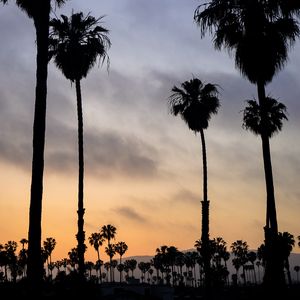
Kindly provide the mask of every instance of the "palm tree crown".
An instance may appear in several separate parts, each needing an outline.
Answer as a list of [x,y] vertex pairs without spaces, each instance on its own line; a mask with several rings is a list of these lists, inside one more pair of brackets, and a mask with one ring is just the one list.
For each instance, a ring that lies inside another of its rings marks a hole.
[[218,0],[212,0],[210,3],[201,5],[195,10],[194,19],[199,26],[203,37],[207,31],[213,33],[213,42],[216,49],[220,50],[224,48],[234,53],[236,66],[241,72],[245,76],[253,83],[261,82],[265,84],[271,81],[274,75],[283,68],[287,60],[287,53],[289,49],[294,43],[300,33],[299,26],[295,17],[298,5],[294,4],[290,1],[285,4],[281,1],[275,0],[271,1],[253,0],[230,0],[226,1]]
[[192,131],[197,132],[203,129],[207,129],[208,125],[210,119],[212,114],[216,114],[220,105],[218,97],[218,93],[217,86],[213,84],[204,84],[201,80],[197,78],[192,79],[181,84],[182,89],[175,86],[172,89],[173,94],[170,97],[170,101],[171,111],[175,116],[180,114],[182,118],[187,124]]
[[104,238],[108,241],[108,244],[110,244],[110,240],[115,238],[116,232],[116,227],[114,225],[108,224],[109,225],[104,225],[101,229],[101,233]]
[[61,15],[62,20],[58,19],[52,19],[50,23],[52,27],[52,31],[50,35],[50,56],[54,55],[54,60],[56,65],[62,71],[66,78],[72,81],[79,80],[87,76],[89,70],[93,67],[99,56],[103,63],[105,59],[109,59],[107,54],[107,50],[111,44],[109,39],[107,36],[108,30],[98,24],[103,17],[98,18],[88,15],[84,17],[83,13],[74,13],[69,19],[66,15]]
[[[266,119],[264,123],[264,129],[267,135],[271,138],[275,134],[282,130],[283,123],[283,119],[288,120],[286,113],[286,107],[285,105],[270,97],[266,97],[264,105],[266,114]],[[243,127],[251,131],[257,135],[261,135],[262,132],[261,109],[260,105],[254,100],[247,100],[247,106],[243,112]]]

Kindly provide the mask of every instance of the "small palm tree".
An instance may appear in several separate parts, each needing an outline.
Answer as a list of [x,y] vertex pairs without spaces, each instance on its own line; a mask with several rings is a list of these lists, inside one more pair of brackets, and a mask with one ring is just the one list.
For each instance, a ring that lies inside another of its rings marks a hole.
[[[123,266],[122,262],[122,258],[124,254],[125,254],[128,249],[128,247],[126,243],[122,241],[115,244],[115,252],[119,254],[120,255],[120,259],[119,263],[120,267],[122,264]],[[121,270],[119,270],[120,274],[120,283],[123,280],[122,275],[123,270],[121,266]]]
[[116,230],[117,230],[115,226],[110,224],[102,226],[101,230],[100,231],[100,232],[104,239],[106,239],[108,241],[108,245],[110,245],[111,238],[112,239],[114,239],[116,234]]
[[[36,33],[36,45],[37,53],[35,99],[34,117],[33,126],[33,141],[31,189],[30,196],[29,222],[28,239],[28,263],[27,274],[34,291],[38,291],[43,279],[43,266],[41,246],[42,234],[42,229],[41,225],[42,215],[43,180],[44,162],[45,132],[46,124],[46,109],[47,87],[48,59],[48,49],[49,23],[51,7],[52,2],[61,7],[67,0],[45,0],[41,1],[25,0],[15,0],[17,6],[22,10],[33,20]],[[9,0],[0,0],[0,2],[6,4]]]
[[120,256],[120,262],[118,263],[122,264],[122,258],[124,254],[125,254],[128,249],[128,247],[126,243],[122,241],[120,243],[119,241],[116,245],[115,243],[115,252],[119,254]]
[[292,281],[290,271],[289,257],[295,244],[295,240],[293,235],[288,232],[279,232],[279,250],[281,255],[284,262],[284,266],[287,272],[287,274],[288,282],[290,286],[292,285]]
[[[43,243],[45,254],[47,258],[48,271],[49,269],[51,272],[51,278],[52,276],[52,272],[53,268],[51,269],[48,267],[53,264],[52,263],[51,255],[53,251],[55,248],[56,244],[56,240],[54,238],[50,237],[51,238],[46,238],[46,239]],[[49,257],[49,261],[48,259]]]
[[296,272],[297,276],[297,283],[299,283],[299,276],[300,266],[296,265],[295,267],[294,265],[294,271]]
[[107,57],[107,50],[110,46],[110,41],[107,35],[109,30],[99,25],[101,18],[97,19],[90,15],[84,16],[83,13],[73,13],[70,18],[64,15],[61,16],[62,20],[58,19],[52,19],[50,23],[52,29],[50,36],[50,57],[54,56],[54,61],[56,65],[62,72],[66,78],[75,83],[77,100],[78,132],[78,154],[79,158],[78,191],[78,232],[76,236],[78,243],[79,273],[83,279],[85,271],[84,254],[85,250],[84,213],[85,212],[83,200],[84,200],[84,164],[83,141],[83,120],[82,105],[81,80],[86,77],[88,73],[100,57],[103,63]]
[[24,251],[25,247],[25,244],[28,244],[28,240],[24,238],[20,240],[20,243],[22,244],[22,248]]
[[[98,262],[102,261],[100,259],[100,249],[99,251],[100,246],[102,246],[104,241],[104,237],[99,233],[92,233],[90,237],[89,238],[89,242],[91,246],[93,246],[97,253],[98,261]],[[101,264],[99,264],[100,281],[102,284],[102,275]]]
[[113,275],[112,270],[113,264],[112,259],[114,256],[116,252],[115,250],[115,246],[114,244],[110,244],[106,247],[105,248],[105,253],[109,256],[110,260],[109,267],[110,265],[110,280],[112,283],[113,279]]
[[204,130],[207,129],[212,115],[217,113],[220,105],[218,97],[218,90],[216,85],[208,83],[209,84],[204,84],[199,78],[192,78],[191,80],[183,82],[180,89],[175,86],[171,89],[173,93],[170,97],[170,101],[171,113],[175,115],[175,116],[179,114],[191,130],[196,133],[200,133],[202,148],[203,174],[203,200],[201,201],[202,205],[202,233],[201,237],[202,243],[202,255],[204,262],[205,284],[208,289],[211,284],[210,271],[209,242],[209,202],[207,192],[207,160]]

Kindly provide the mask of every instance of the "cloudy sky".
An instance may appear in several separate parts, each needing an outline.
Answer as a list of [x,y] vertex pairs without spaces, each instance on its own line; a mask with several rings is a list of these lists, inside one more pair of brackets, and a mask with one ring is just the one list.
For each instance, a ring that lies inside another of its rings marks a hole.
[[[244,100],[257,96],[255,87],[242,78],[227,53],[214,51],[210,37],[201,40],[199,30],[193,21],[194,10],[201,1],[165,0],[84,0],[70,0],[64,8],[55,12],[57,16],[81,11],[97,17],[105,15],[102,25],[108,28],[112,46],[109,51],[110,68],[96,66],[82,82],[84,121],[85,168],[85,228],[87,236],[109,222],[117,227],[116,241],[125,241],[129,247],[127,255],[140,255],[153,254],[159,245],[173,245],[182,250],[191,248],[200,237],[202,186],[202,174],[200,137],[191,132],[180,118],[172,116],[168,109],[168,99],[172,87],[195,76],[203,81],[219,84],[221,107],[218,115],[213,116],[206,134],[207,139],[211,237],[222,236],[229,244],[238,239],[246,240],[252,249],[262,244],[266,201],[260,139],[242,129],[241,123]],[[35,32],[32,22],[13,2],[0,9],[0,32],[1,40],[0,63],[0,191],[0,243],[27,237],[32,148],[32,134],[35,76]],[[43,213],[43,238],[51,236],[58,240],[54,258],[64,258],[70,249],[76,245],[77,171],[77,129],[75,89],[50,62],[49,70]],[[272,139],[271,144],[279,227],[279,231],[288,231],[296,236],[300,234],[299,214],[300,210],[300,142],[299,138],[300,120],[300,55],[298,42],[290,53],[290,61],[267,88],[267,92],[287,105],[290,120],[284,124],[283,131]],[[96,259],[95,253],[90,248],[86,255],[91,259]]]

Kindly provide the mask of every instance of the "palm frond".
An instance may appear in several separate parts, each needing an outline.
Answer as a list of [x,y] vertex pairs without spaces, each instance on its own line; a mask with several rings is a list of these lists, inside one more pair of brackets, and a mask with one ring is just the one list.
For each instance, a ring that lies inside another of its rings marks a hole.
[[288,120],[287,115],[287,110],[284,104],[279,102],[275,99],[267,96],[264,102],[263,108],[254,100],[247,100],[247,105],[243,112],[243,128],[252,131],[255,135],[260,135],[264,132],[270,138],[281,130],[283,125],[283,120]]
[[175,115],[175,117],[178,113],[192,131],[197,132],[208,127],[208,124],[212,114],[216,114],[220,105],[218,97],[218,92],[217,85],[211,84],[212,83],[204,84],[199,78],[192,78],[191,80],[183,82],[181,85],[181,88],[175,86],[170,90],[174,93],[169,97],[169,104],[171,113]]

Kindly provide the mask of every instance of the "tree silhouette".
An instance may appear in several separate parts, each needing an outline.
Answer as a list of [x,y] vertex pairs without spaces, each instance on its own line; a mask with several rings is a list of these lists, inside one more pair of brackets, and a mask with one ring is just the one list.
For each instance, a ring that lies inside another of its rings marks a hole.
[[297,283],[299,283],[299,276],[300,266],[296,265],[295,267],[294,265],[294,271],[296,272],[297,278]]
[[[48,269],[49,271],[49,267],[52,263],[51,255],[56,245],[56,240],[54,238],[50,237],[51,238],[46,238],[46,239],[43,243],[45,254],[47,258],[47,261]],[[51,271],[51,279],[52,277],[52,269]],[[48,259],[49,257],[49,261]]]
[[100,234],[102,233],[92,233],[90,237],[89,238],[89,242],[91,246],[93,246],[97,253],[99,267],[100,279],[101,284],[102,282],[102,273],[100,261],[100,249],[99,251],[100,246],[102,246],[104,241],[104,237]]
[[181,84],[181,89],[175,86],[171,89],[173,93],[170,97],[170,101],[171,111],[175,116],[179,114],[191,130],[196,133],[200,133],[202,148],[203,172],[203,200],[201,201],[202,205],[202,233],[201,237],[202,245],[201,254],[204,261],[205,285],[209,290],[211,284],[210,273],[209,240],[209,202],[207,192],[207,160],[204,130],[208,128],[209,122],[211,118],[212,114],[216,114],[220,105],[219,103],[217,86],[209,83],[205,84],[197,78],[192,79]]
[[[17,6],[22,10],[33,20],[36,33],[36,47],[37,51],[36,62],[36,76],[35,99],[33,130],[33,143],[31,188],[29,216],[28,251],[28,269],[27,267],[28,278],[34,289],[38,291],[43,278],[43,265],[41,253],[41,234],[42,230],[41,226],[42,212],[43,181],[44,159],[45,134],[46,124],[46,108],[47,86],[48,60],[48,47],[49,25],[51,6],[51,0],[15,0]],[[66,2],[66,0],[53,0],[56,5],[60,6]],[[0,0],[5,5],[9,0]]]
[[112,259],[114,256],[116,252],[115,249],[115,245],[113,244],[108,244],[107,248],[106,246],[105,249],[105,253],[109,256],[110,262],[110,280],[112,283],[113,279],[113,275],[112,268],[113,262],[112,264]]
[[[115,252],[119,254],[120,256],[120,258],[119,265],[123,265],[122,262],[122,257],[126,252],[128,249],[128,247],[126,243],[122,241],[115,244]],[[124,268],[120,267],[120,271],[119,269],[120,275],[120,283],[123,279],[122,278],[122,272]]]
[[292,285],[292,281],[290,271],[289,257],[295,244],[295,240],[293,235],[288,232],[279,232],[279,244],[280,250],[279,250],[282,256],[282,258],[284,262],[284,266],[287,272],[287,274],[288,282],[290,286]]
[[295,41],[300,32],[296,17],[300,9],[299,2],[289,0],[285,1],[277,0],[268,1],[256,0],[230,0],[226,1],[212,0],[211,2],[198,6],[194,14],[194,20],[200,28],[203,37],[207,31],[213,34],[213,44],[218,51],[224,48],[234,54],[236,66],[240,71],[251,83],[256,84],[262,124],[261,129],[261,135],[267,199],[265,235],[266,251],[266,266],[264,282],[271,290],[273,286],[280,288],[284,285],[284,279],[283,266],[278,256],[276,249],[278,241],[278,229],[270,149],[269,140],[266,123],[267,119],[265,87],[284,66],[288,58],[288,51]]
[[62,72],[66,78],[75,83],[76,89],[77,105],[78,127],[78,155],[79,159],[78,188],[78,232],[76,236],[78,243],[79,273],[82,278],[84,277],[84,271],[85,267],[84,260],[85,245],[84,218],[84,163],[83,140],[83,120],[82,105],[81,80],[86,77],[88,73],[95,64],[99,56],[103,63],[107,56],[107,50],[110,46],[110,41],[107,36],[108,30],[98,24],[103,17],[97,19],[89,15],[85,16],[81,13],[73,13],[70,18],[64,15],[61,16],[62,20],[58,19],[52,19],[50,23],[52,28],[50,36],[50,57],[54,55],[54,61],[56,65]]

